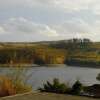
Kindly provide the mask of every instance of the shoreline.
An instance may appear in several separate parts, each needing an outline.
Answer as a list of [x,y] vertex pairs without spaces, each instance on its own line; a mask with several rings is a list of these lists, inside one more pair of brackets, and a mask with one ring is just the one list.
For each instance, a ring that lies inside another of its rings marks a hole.
[[45,64],[41,65],[35,64],[0,64],[0,68],[19,68],[17,67],[22,68],[26,68],[39,67],[50,67],[48,68],[53,67],[51,68],[56,67],[63,67],[61,66],[66,67],[74,67],[85,68],[89,68],[100,69],[100,65],[95,65],[97,64],[93,65],[89,64],[91,65],[87,64],[73,63],[70,63],[66,64]]
[[72,95],[66,94],[68,95],[64,94],[60,94],[52,93],[43,92],[45,93],[37,92],[38,91],[34,92],[28,93],[23,94],[15,95],[3,97],[0,97],[0,100],[34,100],[32,99],[37,100],[66,100],[64,99],[68,100],[66,99],[73,100],[98,100],[98,98],[95,98],[83,96],[78,96]]

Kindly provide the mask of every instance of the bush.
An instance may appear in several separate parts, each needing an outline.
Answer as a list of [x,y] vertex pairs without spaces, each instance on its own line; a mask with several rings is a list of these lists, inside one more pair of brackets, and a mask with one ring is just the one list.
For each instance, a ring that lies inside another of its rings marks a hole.
[[7,96],[16,94],[16,91],[13,84],[12,83],[12,82],[9,78],[4,76],[0,76],[0,97],[5,96]]
[[50,83],[48,80],[47,83],[43,85],[43,88],[39,88],[40,91],[43,92],[47,92],[60,93],[67,93],[70,89],[68,86],[63,83],[60,83],[58,79],[55,78],[53,81],[53,83]]
[[24,93],[32,91],[32,87],[29,85],[25,84],[20,81],[16,81],[14,84],[14,88],[16,92],[16,94]]
[[24,76],[25,77],[24,73],[22,72],[25,71],[19,68],[17,69],[11,70],[12,73],[8,73],[8,74],[4,76],[0,76],[0,97],[14,95],[15,94],[24,93],[32,91],[32,87],[29,85],[27,83],[23,77]]
[[81,91],[82,91],[83,87],[82,83],[78,80],[77,80],[72,87],[71,94],[80,95]]
[[96,78],[99,82],[100,80],[100,73],[99,73]]
[[16,94],[28,92],[32,91],[32,88],[27,82],[30,76],[31,75],[27,76],[26,75],[27,71],[26,73],[27,69],[23,68],[15,68],[10,70],[12,71],[9,73],[7,73],[7,76],[13,81],[11,81],[13,85],[14,89],[16,92]]

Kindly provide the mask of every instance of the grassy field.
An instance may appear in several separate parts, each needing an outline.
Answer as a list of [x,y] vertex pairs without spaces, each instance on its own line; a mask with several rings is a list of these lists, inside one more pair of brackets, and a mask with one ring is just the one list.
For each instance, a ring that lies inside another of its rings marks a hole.
[[59,94],[45,93],[41,93],[35,92],[37,93],[30,93],[19,95],[14,96],[6,97],[1,98],[0,100],[98,100],[100,99],[95,99],[84,97],[77,96],[63,95]]

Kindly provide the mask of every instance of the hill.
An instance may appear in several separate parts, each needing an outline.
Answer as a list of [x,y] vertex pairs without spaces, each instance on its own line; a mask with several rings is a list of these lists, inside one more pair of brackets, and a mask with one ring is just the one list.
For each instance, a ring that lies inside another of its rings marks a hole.
[[64,64],[73,65],[82,66],[95,67],[99,67],[100,65],[100,42],[92,42],[91,40],[87,39],[72,39],[68,40],[52,41],[32,42],[30,43],[20,42],[16,42],[10,43],[12,42],[4,43],[0,43],[0,64],[37,64],[41,65],[48,64]]

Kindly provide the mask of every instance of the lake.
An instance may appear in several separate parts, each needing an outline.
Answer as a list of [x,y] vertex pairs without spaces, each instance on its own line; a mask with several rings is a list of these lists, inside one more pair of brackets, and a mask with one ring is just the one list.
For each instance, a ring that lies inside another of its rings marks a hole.
[[[28,71],[25,72],[25,77],[28,76],[27,79],[29,84],[30,83],[33,87],[33,89],[37,89],[39,87],[48,80],[48,81],[52,81],[55,78],[60,78],[58,79],[62,82],[65,82],[67,85],[68,81],[71,85],[75,82],[75,80],[79,79],[84,85],[91,85],[96,83],[100,83],[100,82],[96,80],[96,77],[99,72],[100,74],[100,69],[90,68],[85,68],[75,67],[60,65],[61,66],[56,67],[58,66],[54,67],[49,67],[43,66],[45,67],[40,67],[24,68]],[[7,73],[7,72],[11,73],[13,71],[11,70],[16,70],[16,68],[0,68],[0,73],[3,74]]]

